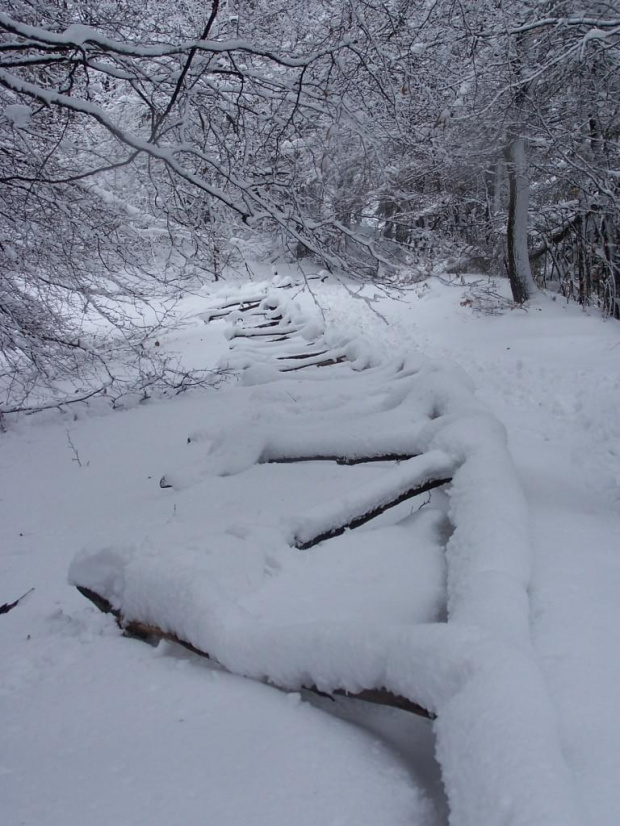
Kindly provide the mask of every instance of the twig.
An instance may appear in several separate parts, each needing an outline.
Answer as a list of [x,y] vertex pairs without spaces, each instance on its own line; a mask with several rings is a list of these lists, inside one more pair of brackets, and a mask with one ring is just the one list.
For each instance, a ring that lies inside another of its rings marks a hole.
[[35,590],[33,586],[26,592],[12,603],[6,603],[0,606],[0,614],[6,614],[14,608],[27,596]]
[[66,433],[69,446],[72,451],[74,455],[72,461],[77,462],[79,467],[83,467],[83,465],[80,457],[79,452],[71,438],[70,432],[67,428]]

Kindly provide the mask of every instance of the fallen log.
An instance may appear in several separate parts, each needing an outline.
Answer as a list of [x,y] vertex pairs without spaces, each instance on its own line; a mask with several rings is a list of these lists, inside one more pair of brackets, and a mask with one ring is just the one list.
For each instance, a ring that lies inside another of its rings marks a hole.
[[308,550],[323,541],[342,535],[348,530],[352,530],[370,521],[390,509],[410,499],[451,482],[451,478],[431,480],[423,484],[408,489],[388,502],[369,510],[345,523],[324,531],[304,541],[296,539],[293,546],[300,550]]
[[348,457],[344,455],[326,454],[319,454],[296,456],[282,456],[268,457],[264,458],[260,457],[258,461],[259,464],[278,464],[299,463],[315,461],[329,461],[334,462],[339,465],[348,466],[377,462],[399,462],[408,460],[418,454],[406,453],[387,453],[389,454],[366,456],[352,457]]
[[368,425],[361,427],[352,422],[346,431],[327,435],[324,428],[317,428],[304,434],[301,440],[296,431],[283,428],[272,434],[257,461],[262,464],[304,461],[334,461],[344,465],[364,464],[370,462],[403,462],[420,455],[424,452],[425,442],[421,437],[427,422],[423,420],[413,425],[388,429],[371,427],[372,437],[368,436]]
[[[150,623],[144,623],[138,620],[127,620],[119,610],[115,609],[109,601],[94,591],[86,587],[77,585],[77,590],[100,610],[113,616],[125,635],[154,644],[163,639],[176,643],[196,654],[210,660],[226,671],[229,671],[207,652],[199,649],[190,642],[179,637],[175,634]],[[417,703],[401,695],[397,695],[383,688],[365,689],[359,692],[349,692],[342,689],[337,689],[331,693],[323,692],[313,685],[303,686],[303,690],[315,695],[334,700],[337,696],[400,709],[431,720],[435,719],[435,715]],[[275,688],[288,691],[285,687],[269,682]]]
[[292,520],[290,544],[300,550],[306,550],[325,540],[341,535],[346,531],[357,528],[388,510],[407,500],[450,482],[454,468],[454,462],[441,451],[435,450],[412,458],[387,471],[381,476],[362,485],[327,503],[316,506]]
[[281,316],[279,319],[275,319],[265,322],[259,324],[247,329],[259,330],[257,329],[264,329],[273,327],[280,326]]
[[322,351],[299,354],[290,355],[286,356],[281,356],[277,357],[277,360],[304,360],[324,355],[329,352],[326,350],[320,350]]
[[199,314],[201,319],[206,323],[215,318],[223,318],[231,314],[235,311],[246,312],[250,310],[257,309],[260,305],[261,301],[247,302],[242,302],[237,301],[217,307],[211,308]]
[[317,362],[313,361],[289,367],[282,367],[278,370],[283,373],[299,371],[308,367],[325,367],[343,363],[348,360],[346,355],[343,355],[323,360]]
[[[250,327],[233,327],[230,334],[232,338],[257,338],[273,336],[281,333],[288,336],[291,332],[297,332],[298,328],[291,324],[281,324],[281,322],[276,322],[276,324],[261,325]],[[271,329],[264,329],[268,327]]]

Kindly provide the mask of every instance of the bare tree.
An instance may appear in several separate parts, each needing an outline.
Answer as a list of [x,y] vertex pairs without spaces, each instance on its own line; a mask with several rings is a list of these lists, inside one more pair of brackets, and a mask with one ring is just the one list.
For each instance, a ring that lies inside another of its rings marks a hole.
[[127,0],[122,24],[109,19],[93,4],[40,4],[37,8],[17,0],[0,14],[0,82],[4,107],[0,139],[0,181],[5,199],[0,228],[0,316],[6,392],[23,405],[37,379],[76,375],[76,365],[97,361],[109,372],[110,360],[75,319],[103,318],[142,366],[148,359],[144,315],[133,325],[122,303],[138,304],[153,295],[153,282],[162,282],[157,240],[172,241],[173,255],[180,264],[207,243],[216,278],[221,254],[219,210],[223,207],[247,224],[270,223],[336,266],[343,261],[322,239],[341,231],[338,221],[312,221],[291,195],[291,181],[279,159],[282,145],[312,119],[328,117],[323,81],[342,45],[338,19],[331,36],[297,38],[291,49],[279,54],[269,42],[249,42],[238,37],[239,19],[221,14],[219,0],[214,0],[197,33],[185,35],[196,22],[191,16],[171,15],[163,7],[155,17],[141,18],[137,5]]

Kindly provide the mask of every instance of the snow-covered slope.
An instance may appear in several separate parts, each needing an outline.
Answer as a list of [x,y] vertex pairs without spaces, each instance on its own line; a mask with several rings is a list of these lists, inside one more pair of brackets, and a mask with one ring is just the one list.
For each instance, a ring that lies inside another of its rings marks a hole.
[[[143,822],[240,824],[293,822],[441,824],[446,817],[429,723],[391,709],[369,709],[365,704],[325,701],[312,708],[306,701],[216,670],[168,644],[154,650],[120,636],[111,618],[99,614],[65,584],[67,566],[77,550],[144,546],[146,535],[153,551],[164,545],[181,560],[201,552],[217,535],[219,552],[236,563],[218,584],[221,599],[244,594],[244,609],[257,617],[287,617],[294,610],[307,622],[336,609],[349,624],[353,616],[368,639],[386,612],[397,611],[406,623],[441,612],[443,577],[430,534],[412,571],[401,526],[362,529],[353,548],[352,534],[333,541],[333,558],[319,545],[313,557],[282,568],[282,549],[263,547],[257,556],[247,537],[273,538],[273,522],[321,505],[352,479],[372,481],[386,469],[315,463],[303,466],[247,464],[264,447],[265,409],[289,422],[312,413],[313,396],[293,380],[273,383],[263,366],[250,384],[101,415],[35,417],[18,423],[2,436],[2,516],[6,539],[1,557],[0,602],[11,600],[33,586],[37,590],[0,621],[4,665],[0,679],[4,742],[0,773],[5,823]],[[613,372],[619,328],[545,299],[528,312],[477,318],[462,304],[463,288],[434,281],[397,297],[367,287],[356,297],[338,284],[312,281],[312,290],[334,340],[363,335],[375,361],[389,360],[396,351],[417,351],[464,368],[474,378],[479,396],[507,428],[509,443],[529,508],[535,554],[531,600],[534,641],[562,739],[562,748],[585,822],[613,824],[620,814],[620,799],[613,776],[620,754],[620,714],[613,705],[619,650],[616,598],[620,584],[618,498],[620,429],[616,415],[620,386]],[[211,366],[228,351],[220,321],[205,326],[196,314],[167,346],[182,350],[193,365]],[[222,457],[236,444],[239,475],[202,477],[203,460],[220,438],[222,421],[229,435],[219,442]],[[403,580],[423,571],[423,586],[409,605],[405,590],[389,600],[389,566],[399,567]],[[332,413],[326,414],[324,401],[313,411],[318,431],[342,411],[348,394],[332,393]],[[474,741],[469,755],[460,755],[466,784],[472,771],[487,770],[492,787],[494,767],[477,765]],[[397,401],[380,394],[356,400],[368,415]],[[513,808],[522,790],[506,788],[504,823],[523,821]],[[540,757],[539,745],[524,737],[519,753]],[[166,492],[158,487],[162,474],[179,484]],[[270,567],[272,584],[251,595]],[[207,300],[196,297],[187,312],[199,314]],[[221,573],[216,553],[204,565]],[[350,570],[351,550],[359,552],[359,565]],[[305,602],[296,584],[307,582]],[[476,708],[476,715],[494,714],[492,709]],[[514,685],[516,707],[522,698]]]
[[386,324],[359,301],[356,315],[345,310],[351,304],[335,289],[327,318],[345,318],[352,329],[362,329],[389,349],[407,340],[432,357],[449,359],[464,368],[475,382],[477,394],[506,426],[510,448],[527,500],[534,552],[534,574],[531,594],[533,638],[560,721],[564,749],[587,823],[612,825],[620,819],[620,788],[615,778],[620,760],[620,713],[617,702],[617,688],[620,683],[620,439],[620,326],[556,298],[541,297],[527,310],[508,310],[497,316],[476,316],[468,306],[469,288],[455,279],[450,287],[435,278],[416,288],[407,301],[395,303],[379,296],[375,306],[390,323]]

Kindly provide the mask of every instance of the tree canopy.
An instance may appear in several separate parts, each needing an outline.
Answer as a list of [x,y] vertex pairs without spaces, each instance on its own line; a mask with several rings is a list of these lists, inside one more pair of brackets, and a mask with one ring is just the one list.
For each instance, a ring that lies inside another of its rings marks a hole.
[[148,343],[164,319],[147,306],[155,297],[172,295],[191,279],[219,278],[235,236],[260,232],[293,256],[312,256],[331,269],[345,270],[361,278],[388,279],[400,270],[421,271],[427,262],[456,251],[509,275],[516,302],[526,301],[539,284],[620,317],[619,188],[620,89],[619,85],[620,9],[616,2],[593,3],[486,0],[465,4],[449,0],[356,0],[274,4],[259,0],[165,3],[9,0],[0,14],[0,341],[4,410],[33,405],[32,392],[45,379],[62,396],[63,381],[79,376],[86,393],[172,378]]

